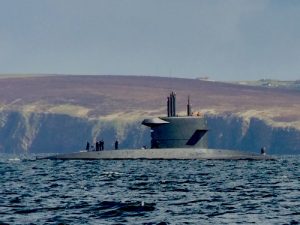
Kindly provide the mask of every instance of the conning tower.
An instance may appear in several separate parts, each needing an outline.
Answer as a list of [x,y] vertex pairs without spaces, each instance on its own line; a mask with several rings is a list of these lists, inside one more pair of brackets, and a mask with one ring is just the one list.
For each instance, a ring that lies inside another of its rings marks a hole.
[[197,116],[193,116],[190,102],[190,98],[188,95],[187,112],[187,116],[178,116],[176,113],[176,93],[172,91],[167,99],[167,117],[161,117],[146,119],[142,122],[142,124],[151,128],[151,148],[207,148],[207,136],[206,134],[208,130],[206,121],[204,117]]

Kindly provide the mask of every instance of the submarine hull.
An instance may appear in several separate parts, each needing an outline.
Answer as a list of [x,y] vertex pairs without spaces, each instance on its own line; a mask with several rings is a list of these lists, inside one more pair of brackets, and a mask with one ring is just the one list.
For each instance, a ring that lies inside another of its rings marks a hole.
[[131,150],[116,150],[94,151],[82,151],[73,153],[61,154],[46,157],[36,158],[39,159],[64,160],[97,160],[104,159],[111,160],[116,159],[114,160],[141,159],[149,159],[155,160],[159,159],[180,160],[189,160],[193,159],[206,160],[264,160],[273,159],[272,157],[265,155],[257,154],[248,152],[231,150],[216,149],[184,148],[180,148],[176,149],[159,149]]

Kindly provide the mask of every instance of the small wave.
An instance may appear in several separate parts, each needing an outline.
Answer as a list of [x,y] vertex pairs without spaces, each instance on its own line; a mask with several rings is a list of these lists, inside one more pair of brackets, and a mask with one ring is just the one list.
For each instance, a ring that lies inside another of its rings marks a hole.
[[104,172],[101,174],[106,175],[122,175],[123,173],[111,171],[106,171],[108,172]]
[[147,213],[145,212],[150,212],[155,210],[155,204],[153,203],[147,203],[143,201],[137,201],[133,202],[129,201],[123,202],[107,201],[103,201],[97,206],[99,207],[94,208],[94,210],[102,212],[100,213],[102,218],[117,217],[126,215],[128,216],[141,215]]
[[16,157],[14,158],[10,158],[7,160],[12,161],[20,161],[21,159]]
[[33,208],[18,210],[15,211],[16,214],[27,214],[39,212],[44,212],[55,211],[64,209],[67,207],[61,207],[57,206],[59,207],[53,207],[37,208]]

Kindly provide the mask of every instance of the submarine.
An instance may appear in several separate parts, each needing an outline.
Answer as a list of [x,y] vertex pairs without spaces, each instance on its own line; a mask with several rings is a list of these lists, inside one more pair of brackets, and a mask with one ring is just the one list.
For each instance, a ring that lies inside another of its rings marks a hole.
[[208,148],[208,139],[207,135],[208,131],[206,118],[198,114],[195,115],[192,111],[189,97],[188,96],[187,111],[186,116],[178,116],[176,113],[176,93],[172,91],[167,99],[167,115],[163,117],[150,118],[142,120],[142,125],[148,126],[151,130],[151,148],[147,149],[131,149],[94,151],[82,150],[73,153],[57,154],[46,157],[40,157],[36,159],[67,160],[121,160],[140,159],[157,160],[161,159],[168,160],[192,160],[196,159],[203,160],[269,160],[274,158],[265,154],[265,149],[262,149],[262,153],[256,153],[236,150],[220,149],[212,149]]

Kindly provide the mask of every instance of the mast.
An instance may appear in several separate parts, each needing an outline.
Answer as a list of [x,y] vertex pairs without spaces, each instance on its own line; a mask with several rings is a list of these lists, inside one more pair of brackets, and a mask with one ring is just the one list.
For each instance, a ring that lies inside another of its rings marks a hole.
[[188,98],[187,111],[187,116],[192,116],[192,111],[190,101],[190,97],[188,94]]
[[176,115],[176,94],[175,92],[171,92],[169,97],[167,99],[167,116],[170,117],[175,117]]

